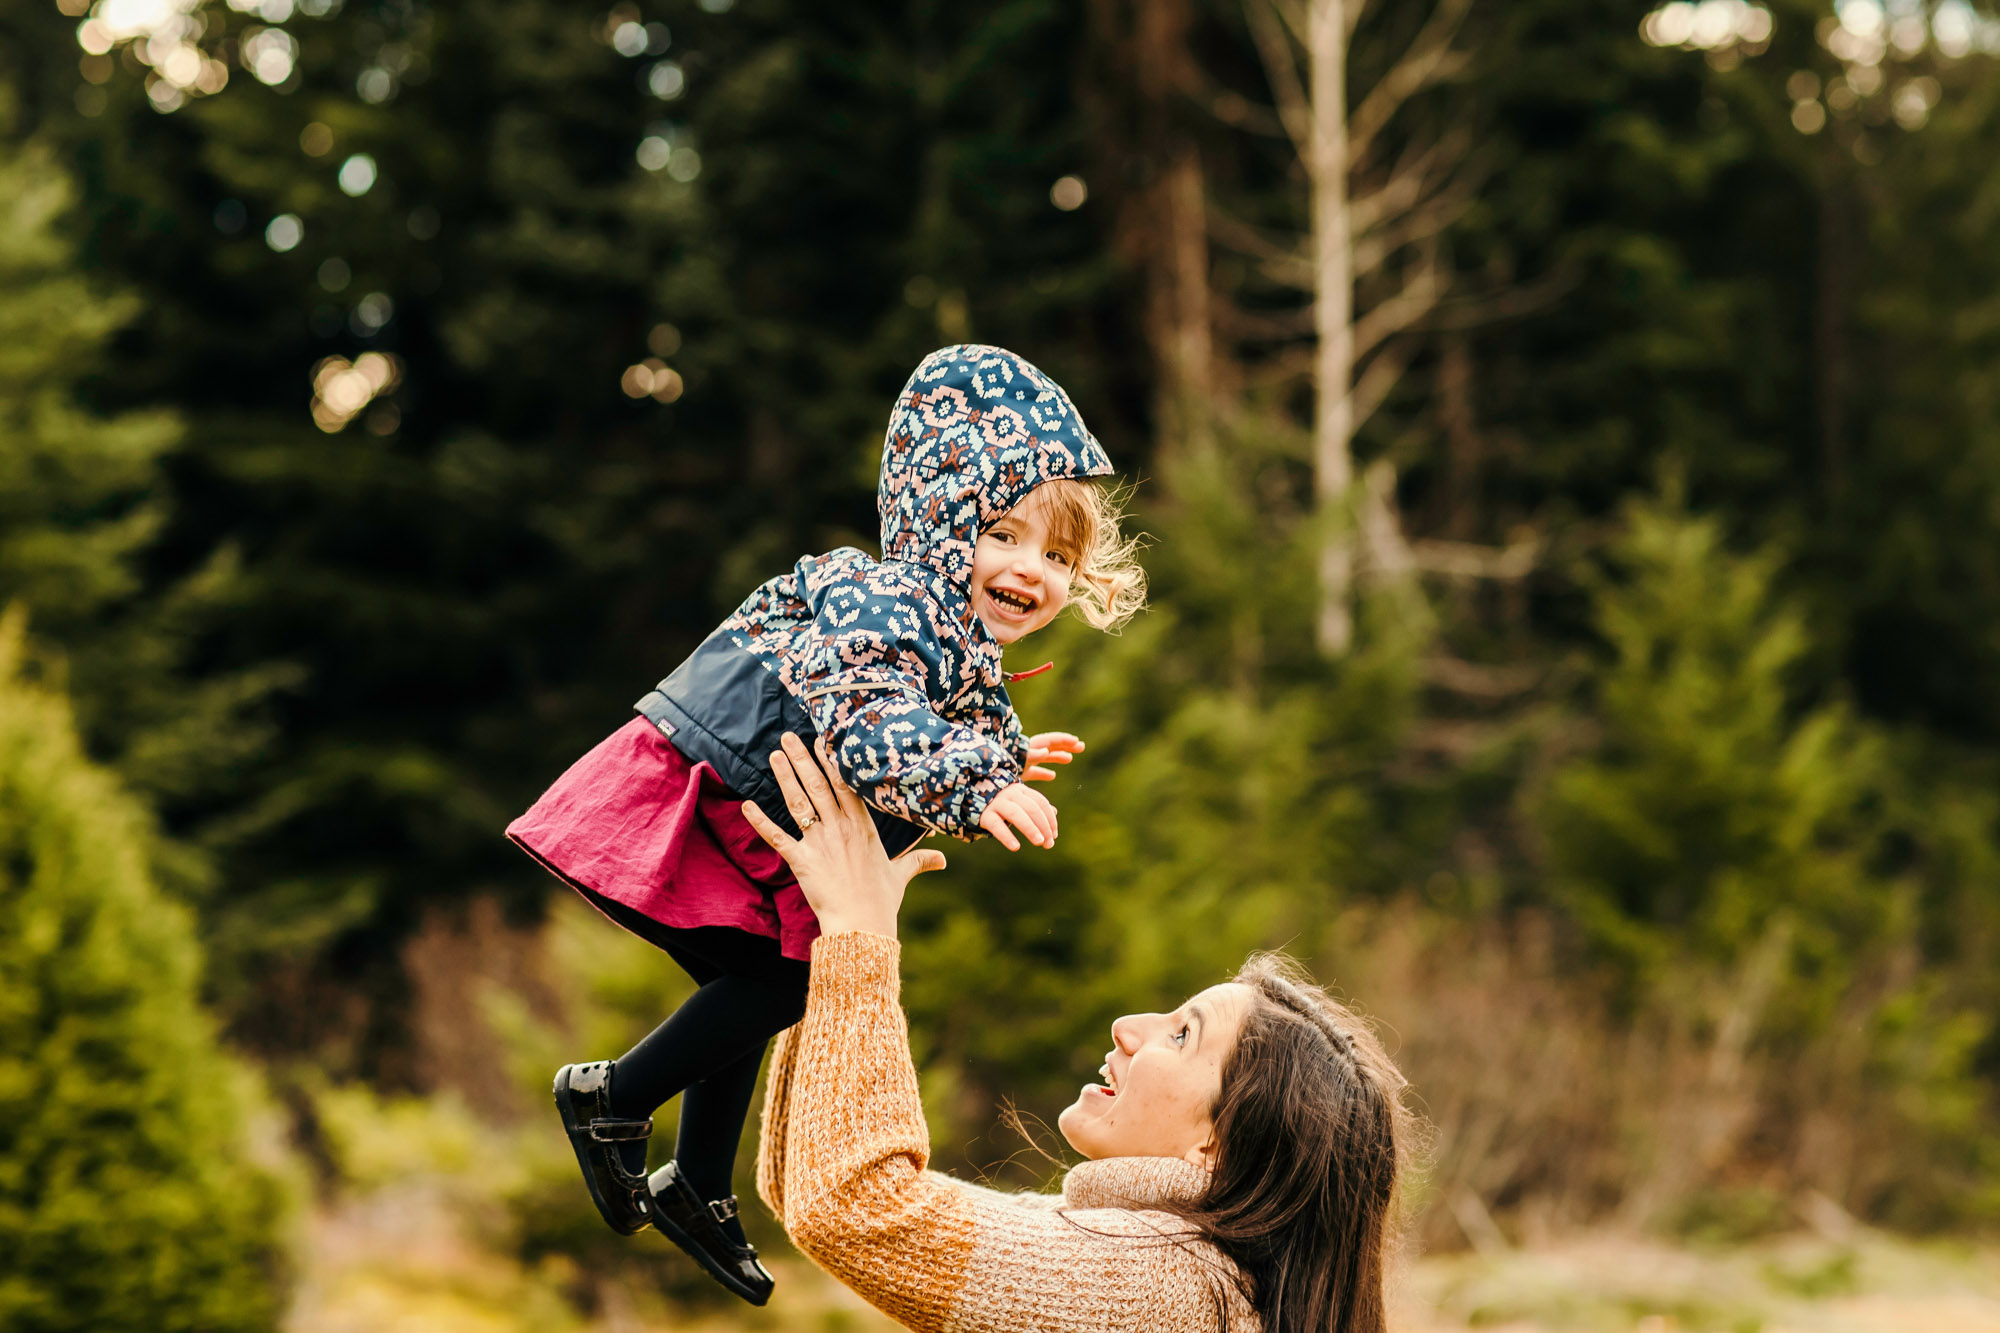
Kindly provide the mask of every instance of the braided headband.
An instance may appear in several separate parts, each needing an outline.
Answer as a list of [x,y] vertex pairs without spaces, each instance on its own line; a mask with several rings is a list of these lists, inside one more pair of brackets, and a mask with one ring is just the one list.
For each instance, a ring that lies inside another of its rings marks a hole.
[[1301,989],[1282,976],[1268,975],[1259,978],[1260,984],[1274,986],[1283,996],[1285,1005],[1306,1021],[1325,1037],[1339,1054],[1358,1064],[1351,1038],[1316,1005],[1312,1003]]

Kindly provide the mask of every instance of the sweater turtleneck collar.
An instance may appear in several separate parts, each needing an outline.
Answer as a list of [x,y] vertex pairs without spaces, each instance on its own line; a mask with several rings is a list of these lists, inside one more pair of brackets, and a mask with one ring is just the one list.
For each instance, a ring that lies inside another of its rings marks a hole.
[[1165,1205],[1193,1203],[1209,1185],[1210,1171],[1180,1158],[1146,1157],[1119,1157],[1085,1161],[1070,1170],[1063,1179],[1064,1206],[1081,1209],[1102,1208],[1151,1209]]

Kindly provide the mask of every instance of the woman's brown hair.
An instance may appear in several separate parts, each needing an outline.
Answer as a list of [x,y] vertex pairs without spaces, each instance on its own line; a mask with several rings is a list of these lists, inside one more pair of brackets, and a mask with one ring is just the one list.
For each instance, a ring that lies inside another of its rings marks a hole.
[[1308,981],[1286,958],[1265,954],[1252,957],[1235,977],[1256,995],[1226,1064],[1211,1118],[1216,1147],[1211,1185],[1182,1215],[1237,1266],[1245,1297],[1258,1313],[1264,1333],[1385,1333],[1385,1271],[1397,1227],[1402,1162],[1414,1145],[1414,1118],[1403,1103],[1407,1083],[1363,1020]]

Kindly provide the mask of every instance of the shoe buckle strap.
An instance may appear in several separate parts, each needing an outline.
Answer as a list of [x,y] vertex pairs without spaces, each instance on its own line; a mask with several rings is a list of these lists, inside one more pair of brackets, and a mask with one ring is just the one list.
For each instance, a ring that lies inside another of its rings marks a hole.
[[705,1206],[710,1215],[717,1224],[724,1224],[738,1216],[738,1202],[735,1195],[725,1199],[708,1202]]
[[590,1121],[585,1127],[588,1136],[595,1142],[616,1142],[642,1140],[650,1137],[653,1127],[653,1119],[635,1120],[599,1118]]

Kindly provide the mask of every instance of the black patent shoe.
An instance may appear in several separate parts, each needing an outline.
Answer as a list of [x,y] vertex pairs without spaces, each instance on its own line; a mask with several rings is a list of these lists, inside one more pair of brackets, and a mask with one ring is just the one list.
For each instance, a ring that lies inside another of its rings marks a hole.
[[566,1065],[554,1076],[554,1098],[587,1186],[601,1216],[614,1231],[630,1236],[653,1222],[653,1202],[646,1177],[625,1168],[621,1145],[649,1138],[653,1121],[624,1119],[610,1115],[609,1090],[615,1061]]
[[699,1263],[718,1282],[745,1301],[760,1307],[767,1303],[775,1282],[759,1261],[754,1246],[735,1241],[721,1225],[737,1215],[737,1198],[703,1202],[680,1173],[677,1162],[670,1161],[648,1178],[654,1206],[652,1224]]

